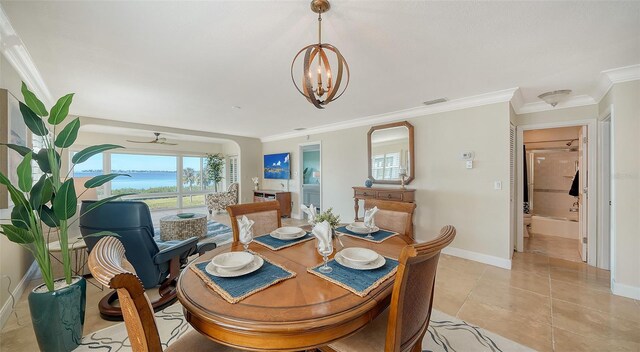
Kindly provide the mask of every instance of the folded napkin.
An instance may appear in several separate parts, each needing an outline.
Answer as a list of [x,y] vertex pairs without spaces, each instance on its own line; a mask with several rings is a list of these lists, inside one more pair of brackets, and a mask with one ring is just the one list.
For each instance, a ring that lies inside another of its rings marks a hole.
[[313,224],[315,222],[316,212],[316,207],[312,204],[311,203],[309,207],[305,206],[307,205],[301,204],[301,210],[308,215],[308,220],[309,224]]
[[251,229],[254,224],[254,221],[249,219],[245,216],[242,216],[242,218],[238,220],[237,219],[239,230],[239,238],[241,242],[246,243],[250,242],[252,240],[253,234]]
[[370,228],[375,226],[375,215],[378,211],[379,210],[376,205],[375,207],[368,210],[365,210],[364,221],[365,226],[369,227]]
[[321,251],[325,251],[331,248],[331,239],[332,233],[330,224],[326,220],[321,223],[316,224],[312,230],[312,234],[318,239],[319,243],[318,247]]

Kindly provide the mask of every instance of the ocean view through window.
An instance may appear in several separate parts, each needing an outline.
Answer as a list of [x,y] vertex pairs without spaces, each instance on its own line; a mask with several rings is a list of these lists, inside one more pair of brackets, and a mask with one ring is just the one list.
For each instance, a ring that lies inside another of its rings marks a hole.
[[[73,171],[73,176],[89,178],[98,175],[110,173],[121,173],[130,175],[130,177],[119,177],[97,190],[100,198],[110,195],[132,193],[134,194],[125,198],[132,200],[141,200],[148,204],[151,209],[165,209],[199,207],[204,206],[204,193],[213,186],[206,178],[205,158],[201,156],[191,156],[115,153],[98,154],[81,164],[76,165]],[[76,152],[71,152],[72,157]]]

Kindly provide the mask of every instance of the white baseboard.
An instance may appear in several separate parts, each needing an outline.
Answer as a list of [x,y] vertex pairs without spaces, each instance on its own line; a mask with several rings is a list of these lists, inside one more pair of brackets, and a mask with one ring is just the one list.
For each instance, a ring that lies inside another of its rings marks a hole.
[[[21,280],[17,284],[13,290],[12,294],[15,300],[15,305],[17,302],[21,297],[30,281],[34,278],[35,275],[39,273],[37,262],[34,259],[34,261],[29,268]],[[12,313],[12,301],[10,297],[5,303],[0,311],[0,328],[3,328],[5,324],[10,317]]]
[[617,283],[612,279],[611,288],[613,294],[630,298],[637,300],[640,300],[640,287],[636,287]]
[[493,256],[471,251],[466,250],[454,247],[447,247],[442,250],[442,253],[462,258],[471,260],[490,265],[510,270],[512,261],[510,259],[506,259]]

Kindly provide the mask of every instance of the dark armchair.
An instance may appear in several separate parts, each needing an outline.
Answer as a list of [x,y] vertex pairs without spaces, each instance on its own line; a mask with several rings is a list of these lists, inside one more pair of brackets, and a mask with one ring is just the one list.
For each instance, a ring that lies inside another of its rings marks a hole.
[[[103,231],[109,231],[117,234],[119,240],[123,243],[128,259],[146,290],[159,286],[159,292],[160,298],[155,301],[151,302],[155,311],[159,310],[173,303],[176,299],[176,281],[182,266],[187,263],[188,256],[215,248],[215,243],[210,243],[199,246],[197,237],[190,238],[160,250],[153,238],[154,232],[151,216],[148,206],[144,202],[126,201],[112,201],[92,210],[80,218],[80,230],[90,252],[101,237],[89,235]],[[110,320],[122,320],[122,313],[119,307],[112,305],[118,296],[114,290],[99,302],[99,310],[103,318]],[[82,201],[81,213],[85,212],[86,208],[96,201]]]

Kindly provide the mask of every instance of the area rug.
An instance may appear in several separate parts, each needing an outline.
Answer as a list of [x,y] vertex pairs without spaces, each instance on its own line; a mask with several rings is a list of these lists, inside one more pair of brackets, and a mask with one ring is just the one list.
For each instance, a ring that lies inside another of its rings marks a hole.
[[[219,246],[231,242],[232,238],[232,229],[228,226],[218,222],[211,220],[207,221],[207,235],[203,238],[198,241],[198,243],[215,243]],[[180,242],[180,240],[160,241],[160,233],[159,229],[155,229],[154,239],[158,245],[160,250],[167,248],[175,244]]]
[[[522,352],[534,350],[496,334],[492,333],[436,310],[433,310],[429,327],[422,344],[423,352],[500,352],[513,351]],[[120,323],[111,327],[83,336],[82,344],[74,351],[91,351],[130,352],[131,348],[124,323]],[[155,314],[163,349],[174,342],[181,336],[192,329],[184,318],[181,305],[177,303]]]

